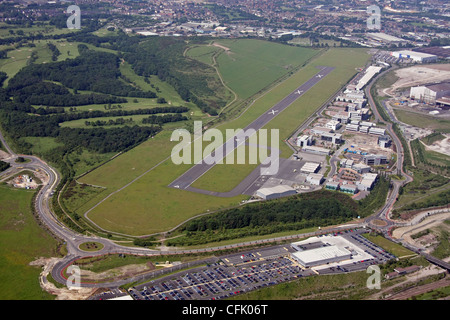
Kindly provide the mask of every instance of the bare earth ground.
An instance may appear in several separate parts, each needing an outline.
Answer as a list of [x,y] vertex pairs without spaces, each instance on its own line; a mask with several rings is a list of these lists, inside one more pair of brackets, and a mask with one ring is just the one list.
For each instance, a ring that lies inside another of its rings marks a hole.
[[387,88],[383,91],[387,94],[392,95],[393,92],[399,88],[401,88],[420,85],[435,82],[439,82],[443,81],[450,80],[450,64],[437,64],[439,65],[417,66],[396,70],[395,73],[399,79],[389,88]]
[[10,158],[11,156],[10,154],[2,150],[0,150],[0,160],[2,160]]
[[427,245],[422,244],[421,238],[416,239],[412,239],[411,235],[415,234],[427,229],[438,226],[445,220],[450,218],[450,212],[444,212],[446,213],[436,214],[428,217],[418,224],[413,226],[398,228],[393,231],[393,237],[398,239],[402,238],[409,243],[414,246],[420,247],[427,250]]
[[443,136],[447,137],[446,138],[440,141],[437,141],[433,143],[433,144],[429,146],[425,144],[424,145],[427,151],[428,150],[429,150],[445,154],[449,156],[450,156],[450,135],[448,134]]
[[96,288],[89,288],[69,289],[66,287],[61,288],[57,288],[54,284],[47,281],[47,277],[55,263],[59,261],[59,258],[41,258],[37,260],[30,263],[30,265],[41,266],[43,267],[40,277],[40,282],[41,288],[51,294],[56,296],[56,300],[85,300],[95,293]]

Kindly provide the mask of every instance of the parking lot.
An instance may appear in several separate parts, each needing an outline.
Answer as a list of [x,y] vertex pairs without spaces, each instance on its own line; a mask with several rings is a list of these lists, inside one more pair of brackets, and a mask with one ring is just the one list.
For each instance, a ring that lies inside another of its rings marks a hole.
[[310,270],[304,270],[286,257],[281,257],[264,260],[252,261],[235,266],[227,265],[223,263],[217,263],[204,268],[199,268],[174,276],[174,275],[150,282],[144,285],[129,290],[134,299],[141,300],[213,300],[222,299],[248,291],[253,290],[310,275],[315,274]]
[[[381,264],[395,257],[362,236],[363,230],[352,230],[333,235],[349,241],[357,247],[359,251],[349,260],[313,268],[302,268],[289,254],[296,251],[289,244],[257,249],[250,251],[232,254],[218,258],[218,262],[205,266],[200,266],[190,270],[169,275],[129,289],[130,295],[137,300],[215,300],[227,298],[235,295],[307,276],[342,273],[347,272],[365,270],[371,264]],[[316,246],[312,245],[308,249],[312,249]]]

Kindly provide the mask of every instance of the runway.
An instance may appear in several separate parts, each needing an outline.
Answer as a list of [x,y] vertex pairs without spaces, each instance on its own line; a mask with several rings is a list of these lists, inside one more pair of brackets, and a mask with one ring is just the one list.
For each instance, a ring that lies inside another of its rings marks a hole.
[[[241,194],[247,190],[259,176],[261,165],[237,187],[232,191],[225,193],[212,192],[191,187],[192,184],[216,164],[210,162],[211,158],[216,154],[212,153],[204,158],[171,183],[170,182],[169,187],[187,190],[218,196],[230,197]],[[244,129],[244,133],[252,129],[257,131],[263,127],[318,83],[322,79],[335,69],[333,67],[321,66],[317,67],[320,71],[292,92],[282,100],[255,120]],[[247,141],[238,141],[233,137],[225,142],[222,146],[215,150],[222,149],[222,155],[226,156],[231,153],[240,145]]]

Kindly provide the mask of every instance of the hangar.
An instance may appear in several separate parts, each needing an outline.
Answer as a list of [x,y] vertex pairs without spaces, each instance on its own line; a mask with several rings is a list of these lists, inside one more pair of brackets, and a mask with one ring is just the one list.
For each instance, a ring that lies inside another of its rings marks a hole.
[[280,185],[270,188],[264,188],[257,190],[256,195],[257,196],[265,200],[275,199],[281,197],[293,195],[297,193],[295,189],[289,186],[285,185]]
[[435,55],[420,52],[416,52],[407,50],[402,50],[404,51],[399,51],[391,52],[391,55],[397,58],[404,58],[411,59],[416,62],[424,63],[435,62],[437,61],[437,56]]

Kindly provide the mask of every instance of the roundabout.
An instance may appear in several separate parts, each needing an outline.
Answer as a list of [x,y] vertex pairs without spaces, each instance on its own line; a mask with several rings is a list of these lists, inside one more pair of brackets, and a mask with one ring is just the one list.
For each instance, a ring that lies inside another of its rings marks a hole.
[[104,244],[103,244],[99,242],[95,242],[89,241],[91,242],[84,242],[79,245],[78,248],[83,251],[92,252],[100,251],[104,248]]

